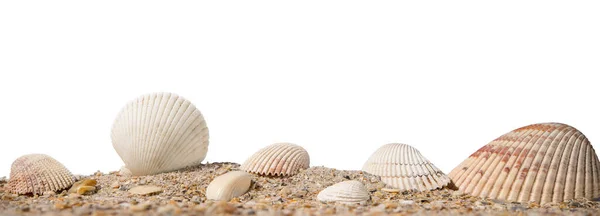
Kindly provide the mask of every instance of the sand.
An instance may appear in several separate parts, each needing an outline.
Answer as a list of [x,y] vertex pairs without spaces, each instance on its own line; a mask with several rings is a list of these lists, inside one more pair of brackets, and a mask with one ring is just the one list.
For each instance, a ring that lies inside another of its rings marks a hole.
[[[543,215],[551,214],[556,215],[600,215],[600,206],[598,202],[582,199],[540,206],[534,203],[513,203],[474,197],[446,188],[427,192],[398,192],[386,189],[378,177],[359,171],[338,170],[324,167],[311,167],[292,177],[271,177],[253,176],[253,183],[249,192],[228,202],[206,200],[205,195],[206,188],[212,179],[229,171],[239,169],[239,164],[229,163],[209,163],[172,172],[149,176],[133,177],[122,175],[118,172],[104,173],[97,172],[89,176],[78,176],[79,179],[92,179],[97,181],[97,190],[81,195],[65,191],[38,196],[12,195],[0,189],[0,215],[187,215],[403,215],[407,214],[426,215],[454,215],[458,214],[469,215],[505,215],[520,214]],[[326,187],[345,180],[358,180],[365,184],[371,195],[370,201],[350,205],[335,203],[322,203],[316,200],[317,194]],[[138,186],[158,187],[158,191],[147,195],[130,194],[129,189]],[[0,178],[0,188],[6,183],[6,178]]]

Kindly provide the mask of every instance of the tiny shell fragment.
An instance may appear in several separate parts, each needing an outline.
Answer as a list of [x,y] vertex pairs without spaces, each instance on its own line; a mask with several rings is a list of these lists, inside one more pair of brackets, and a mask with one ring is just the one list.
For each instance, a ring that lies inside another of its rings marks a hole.
[[133,188],[129,189],[129,193],[139,195],[151,195],[156,194],[162,192],[162,188],[157,186],[148,185],[145,185],[141,186],[137,186]]

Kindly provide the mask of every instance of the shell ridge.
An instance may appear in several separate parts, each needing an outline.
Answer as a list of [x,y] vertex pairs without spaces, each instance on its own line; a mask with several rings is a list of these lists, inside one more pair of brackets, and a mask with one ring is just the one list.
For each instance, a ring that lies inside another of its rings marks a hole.
[[551,202],[554,202],[563,198],[565,186],[564,185],[565,183],[568,170],[568,167],[564,166],[566,163],[567,165],[569,160],[570,162],[570,154],[569,154],[572,150],[574,146],[573,140],[576,134],[572,134],[569,138],[567,143],[566,144],[565,151],[563,151],[560,162],[559,164],[560,164],[557,174],[555,183],[553,189],[553,194],[551,198]]
[[165,170],[165,167],[169,159],[172,158],[172,153],[175,149],[174,148],[177,143],[177,139],[182,135],[178,133],[185,122],[185,118],[188,111],[191,103],[188,101],[181,100],[181,98],[178,98],[178,103],[176,111],[172,121],[176,123],[171,123],[169,128],[169,132],[167,136],[166,143],[174,143],[170,145],[159,145],[162,146],[156,150],[160,151],[160,155],[164,155],[168,157],[153,158],[150,160],[154,162],[153,166],[157,166],[159,170]]
[[[154,106],[155,95],[146,95],[142,105],[143,109],[143,114],[145,114],[141,120],[143,121],[143,125],[150,125],[150,122],[153,116]],[[148,138],[150,134],[148,130],[149,127],[140,127],[140,137],[141,135],[139,142],[143,145],[147,145],[151,144],[149,139]],[[145,158],[149,158],[149,156],[147,152],[141,157]]]
[[183,125],[178,129],[181,131],[186,131],[186,133],[178,135],[176,140],[173,140],[174,145],[172,145],[169,152],[172,156],[168,158],[170,163],[181,164],[181,161],[176,158],[173,152],[182,152],[179,157],[183,158],[187,161],[193,160],[193,157],[198,153],[194,150],[202,147],[202,145],[185,145],[185,143],[194,143],[196,137],[202,136],[202,133],[197,133],[198,128],[201,126],[198,121],[200,120],[200,116],[196,115],[192,115],[198,110],[194,107],[193,107],[190,115],[185,118],[185,120],[181,121]]
[[570,129],[562,138],[557,145],[557,148],[553,155],[550,163],[550,167],[542,190],[541,201],[539,202],[544,203],[551,202],[554,194],[553,185],[556,181],[557,175],[559,170],[560,162],[562,159],[563,153],[567,145],[564,142],[569,140],[572,135],[575,131]]
[[545,182],[547,176],[550,169],[550,165],[553,157],[561,141],[565,135],[569,132],[567,127],[564,127],[557,131],[558,134],[551,140],[548,140],[549,142],[548,148],[546,150],[540,161],[539,174],[535,176],[535,177],[531,183],[532,187],[531,191],[531,195],[528,201],[534,201],[536,202],[541,201],[542,192]]
[[505,154],[502,154],[505,149],[509,149],[514,142],[507,140],[498,141],[498,145],[496,145],[494,150],[491,154],[489,159],[490,163],[486,166],[489,171],[484,172],[479,182],[475,186],[473,192],[473,196],[483,196],[489,194],[489,190],[491,186],[488,184],[492,181],[489,181],[490,178],[495,178],[499,173],[500,167],[504,164],[500,163]]
[[579,133],[574,136],[575,138],[573,146],[573,150],[571,152],[569,159],[569,164],[567,167],[567,175],[565,179],[564,189],[564,193],[562,200],[566,200],[573,199],[573,195],[575,194],[575,185],[576,181],[577,171],[579,169],[578,164],[579,154],[582,142],[581,143],[580,135]]
[[[147,134],[152,134],[147,142],[147,145],[152,146],[151,148],[152,150],[147,152],[147,154],[143,157],[150,157],[148,156],[154,154],[153,150],[155,150],[156,146],[156,134],[160,133],[160,124],[164,115],[166,103],[168,102],[168,100],[163,93],[160,94],[157,94],[152,101],[154,102],[159,99],[158,103],[153,103],[153,105],[156,104],[152,109],[150,124],[147,124],[152,126],[149,133]],[[167,102],[164,102],[165,97]],[[157,120],[158,118],[158,123],[156,122]]]
[[512,182],[514,182],[521,167],[521,163],[527,153],[528,153],[529,147],[533,138],[543,131],[532,129],[532,133],[531,133],[519,144],[517,148],[521,150],[515,155],[513,154],[509,160],[510,166],[511,168],[503,182],[499,195],[500,198],[510,201],[517,201],[510,198],[510,194],[512,190]]
[[524,151],[522,162],[517,172],[514,180],[511,186],[511,190],[509,194],[509,200],[516,200],[519,202],[526,202],[528,200],[523,200],[519,199],[523,196],[520,196],[525,185],[525,179],[530,175],[536,175],[532,171],[532,167],[533,159],[538,152],[541,145],[545,139],[549,137],[548,131],[544,130],[540,130],[540,134],[531,139],[526,148],[528,149],[526,153]]
[[290,157],[297,156],[296,152],[293,147],[289,146],[286,146],[280,150],[283,152],[280,154],[276,163],[272,163],[270,169],[269,167],[269,171],[273,174],[280,173],[285,176],[289,174],[290,169],[287,169],[293,167],[295,161],[290,161]]

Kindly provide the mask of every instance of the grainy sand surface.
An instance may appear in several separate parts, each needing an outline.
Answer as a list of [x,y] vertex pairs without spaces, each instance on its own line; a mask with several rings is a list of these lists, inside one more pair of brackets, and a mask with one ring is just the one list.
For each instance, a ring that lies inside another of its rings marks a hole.
[[[124,176],[116,172],[105,174],[98,172],[90,176],[79,176],[79,178],[98,180],[97,191],[90,195],[69,194],[66,190],[58,193],[50,193],[39,196],[18,196],[10,194],[0,189],[0,215],[177,215],[388,215],[403,215],[407,214],[428,215],[455,215],[459,214],[474,215],[512,215],[516,214],[545,215],[600,215],[600,206],[598,202],[583,200],[571,200],[563,203],[549,204],[542,206],[531,203],[513,203],[472,197],[450,189],[445,189],[426,192],[397,192],[384,189],[385,185],[377,177],[361,171],[347,171],[321,167],[312,167],[292,177],[263,177],[254,175],[250,191],[244,195],[226,202],[218,202],[206,200],[205,195],[206,188],[212,179],[231,170],[238,170],[239,165],[232,163],[211,163],[188,168],[178,171],[149,176],[134,177]],[[322,203],[316,200],[317,194],[326,187],[345,180],[358,180],[365,184],[371,194],[371,200],[364,203],[349,205],[330,203]],[[134,195],[128,192],[129,189],[141,185],[162,187],[162,192],[148,195]],[[0,178],[0,188],[6,183],[6,179]]]

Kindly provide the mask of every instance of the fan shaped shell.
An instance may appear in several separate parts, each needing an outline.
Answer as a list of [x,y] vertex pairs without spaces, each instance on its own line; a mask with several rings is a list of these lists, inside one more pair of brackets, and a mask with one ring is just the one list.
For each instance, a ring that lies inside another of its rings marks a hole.
[[277,143],[268,146],[258,151],[243,163],[240,169],[248,172],[262,175],[283,176],[291,176],[297,174],[302,169],[308,168],[310,163],[310,159],[307,151],[300,146],[289,143]]
[[409,145],[396,143],[391,143],[383,146],[374,152],[364,165],[362,170],[381,177],[382,181],[389,186],[396,188],[402,191],[408,190],[419,191],[426,191],[441,188],[447,185],[450,181],[449,177],[447,176],[422,155],[418,150]]
[[459,165],[451,171],[450,176],[460,191],[477,196],[510,201],[525,202],[534,202],[543,204],[551,202],[559,202],[576,198],[585,198],[592,199],[600,196],[600,164],[597,156],[592,146],[586,137],[578,130],[568,125],[557,123],[543,123],[526,126],[507,133],[479,149]]
[[40,154],[29,154],[17,158],[13,163],[11,167],[10,178],[6,186],[7,191],[17,194],[36,194],[40,195],[47,191],[51,191],[56,192],[70,187],[75,182],[75,178],[67,168],[59,162],[48,155]]
[[112,130],[112,142],[115,149],[133,175],[147,175],[176,170],[187,166],[199,164],[205,158],[208,148],[208,129],[201,113],[191,102],[175,94],[167,93],[155,93],[144,95],[128,103],[121,111],[114,122]]
[[209,184],[206,190],[206,195],[207,199],[216,200],[221,200],[228,201],[235,197],[241,196],[248,191],[251,185],[251,175],[243,171],[232,171],[217,177]]
[[328,187],[323,190],[317,195],[317,199],[322,202],[337,202],[350,204],[354,203],[358,203],[369,200],[370,196],[365,186],[361,182],[354,180],[337,183]]

